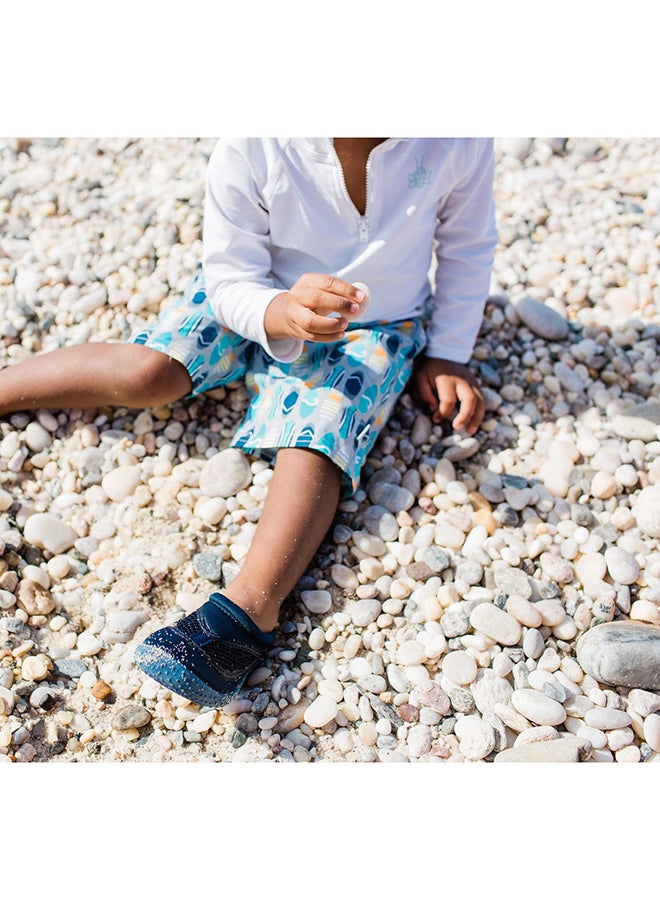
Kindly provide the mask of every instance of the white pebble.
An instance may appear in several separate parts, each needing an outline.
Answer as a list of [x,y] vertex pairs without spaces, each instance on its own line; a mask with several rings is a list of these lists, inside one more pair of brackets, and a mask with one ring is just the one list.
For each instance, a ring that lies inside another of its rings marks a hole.
[[313,614],[322,614],[328,612],[332,606],[332,597],[329,591],[323,590],[307,590],[301,592],[301,598],[306,608]]
[[475,680],[477,673],[477,665],[473,657],[465,651],[457,650],[449,653],[442,659],[442,671],[444,675],[457,685],[467,685]]
[[338,711],[338,706],[336,701],[329,696],[319,695],[304,712],[304,722],[312,728],[322,728],[334,719]]
[[564,722],[566,718],[566,712],[561,704],[537,690],[523,688],[514,691],[511,697],[511,702],[516,710],[527,719],[538,725],[558,725]]

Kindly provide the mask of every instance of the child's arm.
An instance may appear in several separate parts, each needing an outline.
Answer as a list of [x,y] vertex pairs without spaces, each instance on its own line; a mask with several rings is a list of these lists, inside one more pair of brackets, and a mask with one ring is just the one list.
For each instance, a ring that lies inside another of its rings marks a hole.
[[449,417],[456,406],[459,410],[452,422],[454,428],[474,434],[481,423],[485,410],[485,402],[477,381],[467,364],[471,356],[481,323],[489,286],[494,251],[497,241],[493,195],[494,154],[492,140],[469,141],[470,158],[466,163],[465,172],[440,211],[437,232],[437,262],[435,301],[431,321],[427,330],[427,347],[416,373],[415,386],[421,400],[429,406],[435,421]]
[[271,271],[270,228],[269,215],[264,195],[271,187],[269,180],[277,178],[277,162],[266,158],[267,150],[258,142],[239,139],[218,142],[209,161],[204,212],[204,269],[208,299],[218,321],[233,332],[262,345],[271,356],[283,362],[291,362],[301,353],[303,340],[332,341],[342,336],[347,325],[346,317],[355,313],[361,297],[354,286],[337,278],[315,273],[304,274],[288,291],[275,284]]

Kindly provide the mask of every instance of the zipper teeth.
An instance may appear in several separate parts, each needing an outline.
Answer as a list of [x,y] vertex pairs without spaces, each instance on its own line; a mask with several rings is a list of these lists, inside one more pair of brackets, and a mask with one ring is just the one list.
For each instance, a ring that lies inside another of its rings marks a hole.
[[369,238],[369,231],[368,218],[367,214],[369,209],[369,194],[370,178],[372,149],[367,158],[366,166],[365,189],[365,206],[364,215],[360,216],[360,238],[361,242],[368,242]]
[[350,197],[346,183],[343,168],[337,152],[332,144],[332,148],[337,160],[341,183],[343,187],[345,195],[356,212],[358,219],[358,227],[361,240],[364,232],[368,230],[367,225],[367,212],[369,205],[369,191],[371,164],[371,156],[376,148],[373,148],[368,154],[366,166],[365,193],[365,212],[362,216]]
[[333,144],[333,151],[336,157],[341,183],[346,197],[358,216],[358,222],[362,218],[359,213],[349,194],[341,161],[337,152]]

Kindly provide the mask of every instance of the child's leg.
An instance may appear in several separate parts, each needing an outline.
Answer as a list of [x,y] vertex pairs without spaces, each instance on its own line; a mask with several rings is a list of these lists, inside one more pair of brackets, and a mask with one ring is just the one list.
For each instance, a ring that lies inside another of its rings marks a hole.
[[99,342],[72,346],[35,356],[0,371],[0,415],[22,410],[53,408],[90,408],[107,405],[134,408],[145,408],[173,402],[191,391],[192,382],[184,366],[161,352],[138,344],[112,344]]
[[222,593],[216,592],[199,609],[182,619],[151,634],[135,651],[134,660],[146,674],[172,691],[205,706],[222,706],[240,690],[251,670],[266,657],[273,643],[280,605],[308,566],[335,514],[341,482],[341,471],[326,456],[301,448],[280,449],[262,515],[249,552],[239,573]]
[[251,547],[240,571],[222,592],[244,610],[261,630],[269,631],[276,626],[281,605],[307,568],[332,522],[337,508],[341,483],[341,472],[329,458],[317,452],[299,448],[281,448],[278,453],[273,476]]

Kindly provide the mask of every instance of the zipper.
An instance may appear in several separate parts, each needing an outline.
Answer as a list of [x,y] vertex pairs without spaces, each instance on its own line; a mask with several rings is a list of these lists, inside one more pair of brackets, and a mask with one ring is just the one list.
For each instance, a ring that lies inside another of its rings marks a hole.
[[371,158],[373,154],[381,145],[374,147],[370,152],[367,158],[366,167],[365,196],[366,198],[364,216],[360,214],[350,197],[346,184],[342,164],[331,140],[331,145],[336,158],[342,187],[346,197],[358,216],[358,235],[360,243],[366,243],[369,239],[369,230],[367,213],[369,209],[369,194],[371,163]]
[[360,242],[368,242],[369,237],[367,213],[369,208],[369,194],[371,163],[371,156],[376,148],[373,148],[368,155],[366,164],[365,187],[365,214],[360,217],[359,228],[359,238]]

